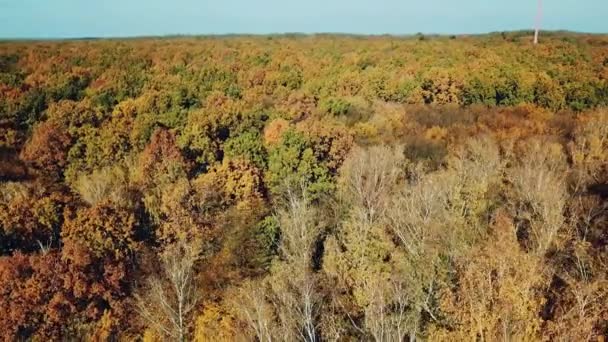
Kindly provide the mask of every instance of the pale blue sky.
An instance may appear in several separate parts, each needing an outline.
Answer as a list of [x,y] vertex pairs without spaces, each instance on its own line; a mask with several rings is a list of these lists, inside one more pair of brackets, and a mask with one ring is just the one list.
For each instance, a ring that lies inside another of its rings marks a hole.
[[[183,34],[217,34],[230,33],[335,32],[373,34],[391,33],[404,34],[420,32],[429,33],[477,33],[532,28],[536,11],[536,0],[214,0],[0,0],[0,38],[38,38],[93,37]],[[544,15],[543,26],[548,29],[562,29],[590,32],[608,32],[608,0],[544,0]]]

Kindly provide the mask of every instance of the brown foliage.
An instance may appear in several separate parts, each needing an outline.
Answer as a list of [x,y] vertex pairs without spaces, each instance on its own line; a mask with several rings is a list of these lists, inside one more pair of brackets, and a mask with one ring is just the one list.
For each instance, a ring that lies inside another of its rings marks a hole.
[[[74,252],[83,247],[86,251],[85,256],[91,256],[101,259],[108,257],[117,260],[123,260],[129,258],[132,252],[138,248],[137,233],[137,221],[132,213],[123,209],[114,208],[110,203],[100,203],[90,208],[83,208],[66,220],[62,230],[62,238],[66,246],[75,246]],[[77,264],[87,264],[86,260],[80,260],[80,253],[64,255]]]
[[54,176],[59,176],[67,164],[67,155],[71,142],[71,138],[64,127],[49,121],[40,124],[35,128],[31,139],[24,148],[21,154],[21,158],[43,173]]
[[0,249],[30,251],[49,248],[59,243],[59,233],[63,220],[63,210],[74,199],[58,189],[45,189],[43,185],[36,183],[26,185],[14,183],[11,187],[9,183],[0,188],[4,195],[0,197],[0,234],[3,234],[3,240],[0,244]]
[[149,185],[165,181],[170,181],[188,172],[189,168],[185,160],[176,144],[176,139],[174,134],[165,129],[157,129],[152,136],[150,142],[141,154],[139,159],[142,181],[144,184]]

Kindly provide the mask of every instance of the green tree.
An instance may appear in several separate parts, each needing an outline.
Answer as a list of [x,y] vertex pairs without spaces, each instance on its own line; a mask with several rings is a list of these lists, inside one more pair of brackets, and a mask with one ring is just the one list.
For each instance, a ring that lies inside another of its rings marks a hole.
[[272,194],[278,196],[284,195],[288,188],[297,188],[302,184],[306,184],[306,190],[309,194],[311,198],[318,198],[323,195],[328,193],[334,189],[332,177],[329,170],[321,161],[316,158],[311,141],[302,134],[290,128],[283,136],[280,144],[270,150],[269,157],[268,170],[266,174],[266,180]]
[[251,130],[227,140],[224,145],[224,156],[229,159],[240,158],[246,159],[253,163],[262,170],[266,168],[267,162],[267,152],[263,144],[261,134],[256,130]]

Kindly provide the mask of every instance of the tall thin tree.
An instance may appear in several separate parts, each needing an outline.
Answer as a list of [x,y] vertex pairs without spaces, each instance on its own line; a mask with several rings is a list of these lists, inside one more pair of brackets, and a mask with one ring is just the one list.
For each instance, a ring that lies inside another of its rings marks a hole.
[[188,320],[199,299],[194,274],[199,252],[197,241],[188,241],[182,240],[169,247],[161,256],[160,273],[152,275],[148,280],[147,293],[135,293],[135,300],[136,308],[143,320],[163,337],[163,340],[181,342],[186,341],[188,329]]
[[534,44],[538,44],[540,29],[542,18],[542,11],[543,9],[542,0],[538,0],[538,6],[536,20],[535,25]]

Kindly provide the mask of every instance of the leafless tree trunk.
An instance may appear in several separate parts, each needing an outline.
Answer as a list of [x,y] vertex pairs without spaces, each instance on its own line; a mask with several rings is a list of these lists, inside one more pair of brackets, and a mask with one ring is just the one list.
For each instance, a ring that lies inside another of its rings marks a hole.
[[275,306],[286,335],[296,329],[296,336],[305,341],[317,341],[317,320],[319,300],[316,290],[316,282],[314,273],[312,269],[312,258],[315,244],[319,234],[318,213],[307,198],[304,190],[299,193],[290,189],[287,194],[286,207],[279,211],[277,215],[281,230],[282,238],[280,250],[284,261],[277,265],[274,276],[274,280],[271,284]]
[[273,335],[272,327],[273,327],[275,318],[271,306],[267,300],[267,288],[264,282],[255,283],[251,282],[246,282],[239,290],[235,297],[231,300],[238,313],[242,320],[246,322],[258,341],[263,342],[271,342]]
[[194,243],[188,243],[184,241],[179,241],[164,252],[161,257],[161,272],[148,278],[148,286],[146,295],[136,294],[136,306],[141,317],[160,334],[174,340],[182,342],[186,340],[189,315],[197,303],[196,285],[194,279],[194,266],[198,256],[198,250],[194,247]]
[[345,191],[345,196],[353,201],[353,214],[362,223],[368,226],[384,215],[388,201],[397,181],[402,174],[401,167],[404,160],[403,155],[398,148],[380,147],[372,147],[367,149],[359,148],[355,148],[351,155],[346,161],[342,169],[342,175]]
[[420,318],[419,310],[412,310],[412,306],[415,306],[414,299],[409,294],[408,290],[402,280],[393,279],[393,280],[384,281],[377,279],[371,279],[369,285],[372,301],[365,307],[365,327],[370,333],[375,341],[380,342],[402,342],[407,335],[411,341],[416,340],[416,334]]
[[539,141],[535,141],[530,144],[529,151],[522,159],[519,165],[510,170],[510,179],[515,188],[517,205],[520,217],[524,218],[530,222],[530,232],[534,249],[540,255],[544,254],[552,245],[559,230],[564,227],[565,219],[563,214],[567,199],[566,172],[565,158],[560,149],[557,155],[547,153],[548,148]]
[[320,297],[317,291],[317,280],[312,266],[314,249],[319,233],[319,218],[317,210],[306,197],[303,185],[300,192],[288,187],[286,199],[283,207],[278,210],[276,215],[281,231],[281,242],[280,246],[281,260],[272,266],[270,277],[263,281],[244,284],[235,297],[233,305],[237,310],[241,320],[247,323],[256,339],[260,341],[291,341],[298,340],[312,342],[318,341],[318,321]]

